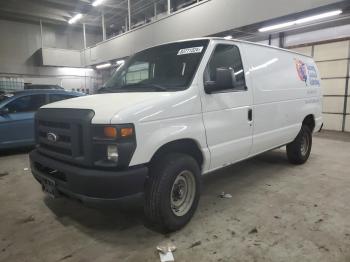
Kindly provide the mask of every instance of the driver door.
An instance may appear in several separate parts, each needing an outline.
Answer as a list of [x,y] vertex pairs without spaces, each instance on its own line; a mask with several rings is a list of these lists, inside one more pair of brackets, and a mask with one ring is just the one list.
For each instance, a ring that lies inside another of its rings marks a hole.
[[205,93],[202,98],[203,104],[203,118],[206,131],[207,142],[211,155],[211,162],[210,169],[213,170],[233,163],[246,158],[249,154],[252,146],[252,136],[253,132],[252,115],[252,92],[249,86],[249,79],[246,79],[244,66],[238,46],[233,44],[219,44],[215,47],[204,73],[204,83],[216,83],[216,72],[221,69],[231,70],[232,74],[232,87],[221,91],[210,93]]
[[11,101],[3,107],[8,109],[8,113],[0,116],[0,147],[4,148],[9,147],[20,146],[24,146],[34,144],[34,114],[41,106],[45,104],[46,98],[46,94],[37,94],[33,95],[22,96],[17,98]]

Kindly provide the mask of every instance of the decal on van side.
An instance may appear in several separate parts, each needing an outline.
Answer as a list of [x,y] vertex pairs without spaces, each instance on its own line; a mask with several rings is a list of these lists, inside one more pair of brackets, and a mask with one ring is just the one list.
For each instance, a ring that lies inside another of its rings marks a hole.
[[301,81],[306,82],[307,80],[307,73],[306,64],[300,60],[295,59],[296,67],[299,78]]
[[296,59],[295,60],[296,67],[298,75],[298,76],[300,80],[306,83],[306,85],[315,86],[320,86],[320,83],[315,66],[313,65],[309,65],[300,60]]
[[312,86],[320,86],[320,83],[315,66],[313,65],[307,65],[307,69],[309,77],[309,84]]

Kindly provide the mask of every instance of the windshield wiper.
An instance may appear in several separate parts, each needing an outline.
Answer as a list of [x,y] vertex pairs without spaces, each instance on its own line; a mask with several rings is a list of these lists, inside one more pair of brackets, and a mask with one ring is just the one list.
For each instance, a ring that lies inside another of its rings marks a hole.
[[140,89],[146,91],[152,91],[148,89],[152,88],[153,90],[162,91],[169,91],[168,89],[160,85],[156,84],[149,84],[143,83],[145,84],[136,83],[138,84],[132,84],[121,86],[103,87],[98,90],[98,93],[107,93],[114,92],[112,93],[119,92],[129,92],[127,91],[133,92],[137,91]]
[[144,84],[144,86],[150,86],[158,90],[163,91],[168,91],[168,89],[160,85],[156,84]]
[[99,89],[98,88],[97,93],[108,93],[113,92],[117,89],[110,87],[103,87]]
[[162,86],[157,84],[147,83],[139,83],[135,84],[131,84],[122,86],[119,88],[124,90],[131,89],[144,89],[148,91],[148,88],[152,88],[159,91],[168,91],[168,89]]

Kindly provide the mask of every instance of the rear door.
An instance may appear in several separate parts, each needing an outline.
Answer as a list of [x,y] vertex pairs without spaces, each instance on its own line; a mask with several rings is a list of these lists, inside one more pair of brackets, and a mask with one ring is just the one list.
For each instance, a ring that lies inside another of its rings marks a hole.
[[249,81],[245,76],[246,69],[244,66],[239,46],[234,44],[217,44],[205,69],[203,82],[209,81],[216,82],[215,76],[217,68],[233,69],[234,77],[235,81],[233,81],[232,88],[218,93],[204,94],[202,98],[203,106],[203,118],[206,131],[207,142],[211,155],[211,162],[210,169],[216,169],[243,159],[249,155],[252,144],[252,135],[253,129],[251,116],[252,96],[252,92],[249,86]]
[[0,141],[1,147],[22,146],[32,144],[34,144],[34,115],[38,108],[45,104],[46,104],[46,94],[33,94],[19,97],[14,100],[9,102],[5,107],[8,109],[8,113],[2,116],[2,120],[0,124],[0,128],[1,134]]

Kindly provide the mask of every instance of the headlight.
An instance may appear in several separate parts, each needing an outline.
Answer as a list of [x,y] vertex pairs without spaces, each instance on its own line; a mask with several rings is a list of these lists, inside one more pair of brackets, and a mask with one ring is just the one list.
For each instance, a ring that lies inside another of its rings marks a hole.
[[105,128],[104,126],[103,133],[104,137],[107,138],[117,138],[117,129],[115,127],[107,126]]
[[103,129],[103,134],[104,138],[110,139],[125,138],[132,137],[134,133],[133,127],[122,127],[118,128],[114,126],[105,126]]
[[110,168],[116,167],[119,168],[124,168],[128,167],[129,163],[136,148],[136,138],[135,129],[133,124],[127,124],[105,125],[95,124],[97,125],[92,125],[92,159],[95,166]]
[[117,145],[108,145],[107,148],[107,158],[109,161],[118,162],[118,159],[119,157]]

